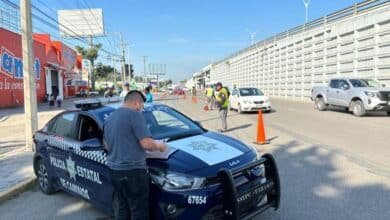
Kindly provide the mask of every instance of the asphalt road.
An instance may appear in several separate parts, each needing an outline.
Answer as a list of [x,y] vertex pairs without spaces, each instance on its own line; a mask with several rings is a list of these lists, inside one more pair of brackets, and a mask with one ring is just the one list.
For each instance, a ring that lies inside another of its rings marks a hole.
[[[315,110],[312,103],[302,102],[294,102],[278,99],[273,99],[273,105],[275,109],[275,113],[271,114],[266,117],[268,127],[271,127],[289,134],[304,142],[322,146],[324,148],[334,150],[347,157],[354,162],[364,167],[371,172],[380,175],[386,176],[390,178],[390,117],[382,113],[372,113],[365,117],[358,118],[349,113],[344,110],[334,109],[322,112]],[[255,120],[256,115],[247,115]]]
[[[279,100],[272,100],[275,111],[265,115],[266,132],[268,137],[273,139],[270,145],[257,146],[258,150],[264,153],[269,152],[274,155],[278,163],[282,187],[282,197],[280,209],[276,211],[270,210],[260,215],[257,219],[384,219],[388,219],[390,215],[390,179],[388,175],[389,169],[389,146],[390,117],[382,116],[374,116],[362,118],[356,118],[349,114],[338,111],[317,112],[309,103],[294,102]],[[63,193],[47,196],[34,189],[20,195],[16,198],[0,205],[0,219],[98,219],[105,216],[87,203]],[[229,127],[228,135],[238,138],[247,143],[251,143],[254,139],[256,131],[256,114],[246,114],[240,115],[234,112],[230,112],[228,121]],[[174,101],[169,103],[193,118],[199,121],[207,128],[214,130],[218,129],[217,111],[202,112],[202,101],[195,105],[188,100]]]

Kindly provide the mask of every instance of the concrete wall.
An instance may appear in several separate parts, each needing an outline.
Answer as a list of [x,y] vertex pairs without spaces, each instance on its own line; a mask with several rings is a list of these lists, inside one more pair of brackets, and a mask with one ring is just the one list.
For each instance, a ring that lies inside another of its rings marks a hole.
[[[359,8],[350,8],[354,13],[341,19],[336,17],[345,12],[338,12],[312,22],[314,25],[301,26],[297,28],[270,38],[211,65],[210,81],[220,81],[229,86],[254,86],[260,88],[268,95],[273,96],[303,99],[310,96],[312,86],[325,83],[330,77],[345,76],[371,77],[381,80],[390,87],[390,6],[388,2],[359,12]],[[334,19],[333,23],[330,19]]]

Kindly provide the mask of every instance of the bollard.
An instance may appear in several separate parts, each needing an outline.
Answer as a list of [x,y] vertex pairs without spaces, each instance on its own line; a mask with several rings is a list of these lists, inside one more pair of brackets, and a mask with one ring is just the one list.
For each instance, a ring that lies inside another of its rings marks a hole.
[[270,141],[266,139],[265,130],[264,126],[262,110],[259,110],[258,113],[257,133],[256,141],[253,143],[261,145],[268,144],[270,143]]

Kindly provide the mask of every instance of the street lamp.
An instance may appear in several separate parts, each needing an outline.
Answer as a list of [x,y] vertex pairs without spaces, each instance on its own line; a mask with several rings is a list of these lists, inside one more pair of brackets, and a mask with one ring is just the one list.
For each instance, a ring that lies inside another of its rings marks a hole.
[[305,8],[305,23],[309,22],[308,21],[308,8],[311,0],[302,0]]

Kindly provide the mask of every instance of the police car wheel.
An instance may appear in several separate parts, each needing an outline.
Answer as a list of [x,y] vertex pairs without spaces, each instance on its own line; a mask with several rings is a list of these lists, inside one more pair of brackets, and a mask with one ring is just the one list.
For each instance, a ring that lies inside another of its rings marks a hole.
[[46,166],[43,161],[42,159],[41,159],[36,162],[36,166],[35,167],[39,185],[39,187],[43,193],[47,194],[51,194],[55,192],[55,189],[51,179],[50,178],[48,174]]

